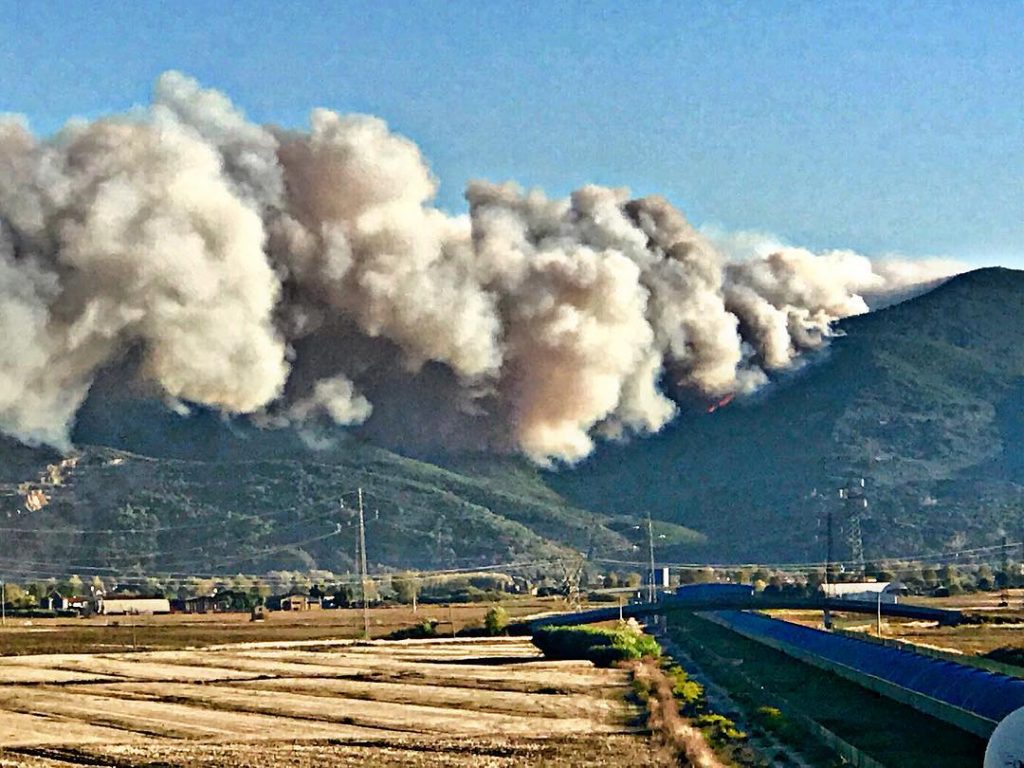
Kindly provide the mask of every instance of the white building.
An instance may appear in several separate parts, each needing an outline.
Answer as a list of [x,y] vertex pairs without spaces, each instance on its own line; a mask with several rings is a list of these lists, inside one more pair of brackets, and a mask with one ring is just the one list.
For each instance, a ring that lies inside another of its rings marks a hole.
[[870,581],[872,582],[845,582],[825,584],[821,585],[821,589],[825,597],[846,600],[897,603],[901,585],[890,582]]
[[113,598],[97,597],[97,613],[105,615],[134,615],[168,613],[171,611],[169,600],[162,598]]

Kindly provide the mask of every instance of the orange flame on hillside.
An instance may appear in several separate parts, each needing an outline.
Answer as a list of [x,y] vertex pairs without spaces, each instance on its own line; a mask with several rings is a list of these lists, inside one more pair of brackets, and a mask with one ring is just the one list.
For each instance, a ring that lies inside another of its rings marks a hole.
[[707,409],[707,413],[712,413],[732,402],[735,397],[735,393],[729,393],[716,402],[711,404]]

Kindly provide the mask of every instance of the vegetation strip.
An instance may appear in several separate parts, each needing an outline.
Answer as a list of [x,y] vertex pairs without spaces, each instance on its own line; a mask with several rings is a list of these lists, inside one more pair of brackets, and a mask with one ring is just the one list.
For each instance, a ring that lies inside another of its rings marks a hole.
[[546,627],[537,630],[532,640],[549,658],[589,660],[597,666],[617,666],[630,670],[633,680],[633,692],[647,710],[646,726],[659,746],[659,753],[666,759],[678,760],[700,768],[722,768],[726,765],[749,766],[766,765],[748,744],[747,736],[727,716],[711,711],[702,686],[690,678],[684,670],[665,656],[655,638],[641,632],[635,623],[622,622],[614,629],[588,626]]
[[[763,726],[775,729],[784,740],[806,746],[813,735],[801,723],[804,716],[817,723],[882,764],[904,768],[971,768],[980,764],[984,748],[983,740],[964,732],[949,728],[929,717],[834,675],[815,668],[698,617],[677,615],[670,620],[669,630],[673,640],[695,659],[709,675],[728,689],[733,699],[752,717],[761,719]],[[919,736],[927,732],[930,738],[924,744]],[[823,755],[811,758],[824,761]]]

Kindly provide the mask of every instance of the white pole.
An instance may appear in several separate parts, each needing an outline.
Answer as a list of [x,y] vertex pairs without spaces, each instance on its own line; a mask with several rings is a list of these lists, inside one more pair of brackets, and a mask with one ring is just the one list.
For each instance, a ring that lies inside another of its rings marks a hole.
[[367,597],[367,563],[363,495],[363,491],[360,486],[358,494],[359,531],[360,553],[360,575],[363,621],[363,633],[364,639],[370,640],[370,630],[369,609]]
[[648,594],[648,602],[652,603],[655,602],[656,593],[655,580],[655,567],[652,523],[649,510],[647,513],[647,522],[649,542],[650,564],[650,582]]
[[882,635],[881,622],[881,609],[882,591],[877,592],[877,616],[876,623],[877,635],[880,639]]
[[4,626],[6,626],[6,582],[0,582],[0,622]]

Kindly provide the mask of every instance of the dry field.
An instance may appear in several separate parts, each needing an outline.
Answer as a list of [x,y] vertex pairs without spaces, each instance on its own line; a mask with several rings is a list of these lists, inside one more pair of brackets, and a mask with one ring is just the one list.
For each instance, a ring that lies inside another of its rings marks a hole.
[[[7,618],[6,624],[0,627],[0,655],[174,649],[266,640],[308,640],[361,637],[363,629],[362,611],[358,609],[272,612],[266,622],[249,622],[249,613],[175,614],[151,616],[95,616],[88,618],[40,619]],[[409,606],[374,607],[370,611],[371,637],[381,638],[395,631],[418,625],[429,619],[436,620],[438,633],[445,635],[468,626],[480,626],[490,603],[472,603],[451,605],[420,605],[415,613]],[[558,598],[520,598],[503,601],[502,605],[512,617],[538,613],[565,610],[565,602]]]
[[587,662],[545,662],[525,638],[355,643],[340,640],[234,644],[204,649],[127,653],[30,655],[0,658],[0,766],[69,766],[249,768],[377,765],[394,766],[655,765],[657,759],[645,734],[635,726],[641,716],[624,698],[629,689],[628,672],[594,668]]

